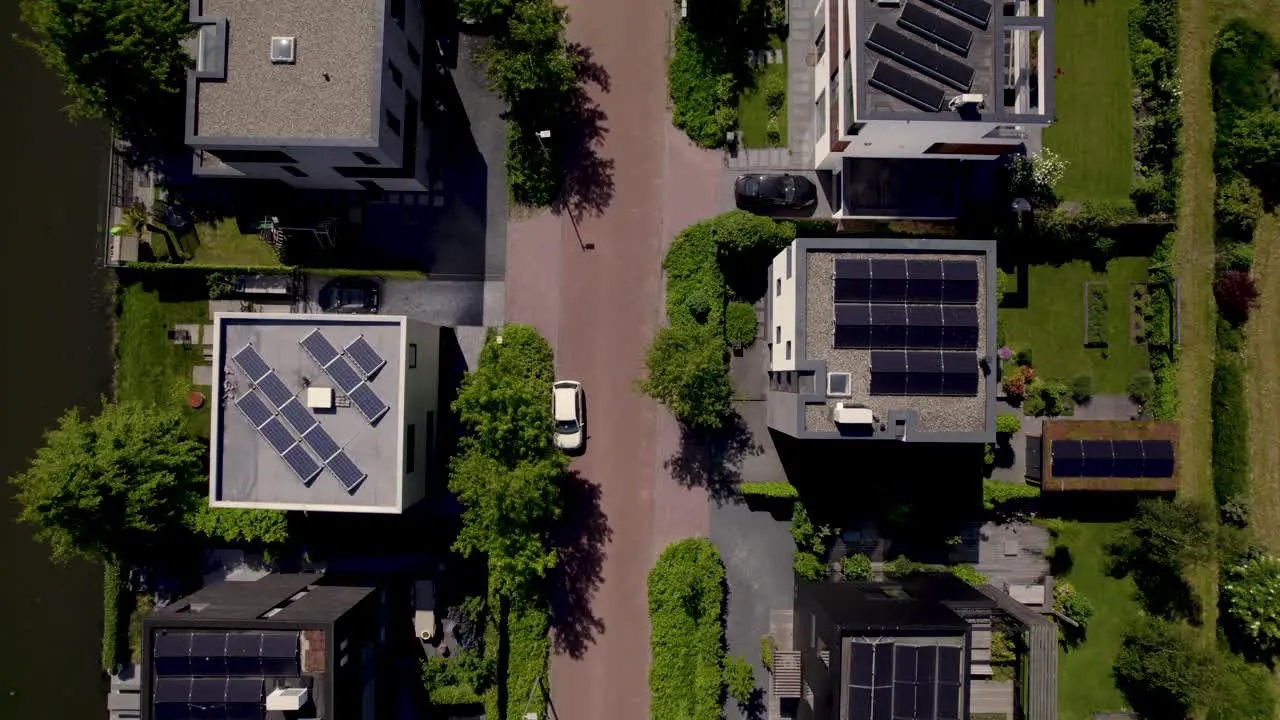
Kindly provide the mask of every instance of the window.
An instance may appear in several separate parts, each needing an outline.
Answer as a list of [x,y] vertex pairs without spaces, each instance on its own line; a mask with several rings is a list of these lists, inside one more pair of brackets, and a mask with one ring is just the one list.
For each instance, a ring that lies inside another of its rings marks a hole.
[[786,272],[786,278],[789,279],[792,277],[792,247],[787,247],[785,252]]
[[780,297],[782,288],[782,282],[781,277],[775,280],[776,290],[775,295]]
[[412,42],[407,42],[407,53],[410,60],[415,67],[421,67],[421,56],[417,48]]
[[781,343],[781,325],[775,327],[775,343]]
[[380,164],[379,160],[366,153],[359,151],[354,151],[353,154],[358,160],[366,165],[378,165]]
[[389,13],[391,17],[399,27],[403,30],[404,26],[405,10],[405,0],[390,0],[389,5]]
[[393,61],[388,60],[388,67],[393,83],[399,88],[403,88],[403,78],[402,73]]
[[792,357],[792,345],[791,341],[786,341],[785,346],[785,359],[790,360]]
[[384,109],[385,119],[387,125],[395,135],[400,136],[402,128],[400,119],[389,109]]
[[405,440],[405,474],[409,474],[414,472],[415,460],[416,438],[416,426],[411,423],[406,427]]
[[304,177],[308,177],[308,174],[295,166],[289,165],[285,165],[280,168],[291,176],[300,178]]
[[817,54],[817,61],[820,62],[825,56],[826,49],[825,26],[818,32],[815,41],[815,47]]
[[293,157],[279,150],[253,150],[220,149],[206,151],[226,163],[258,163],[293,164],[297,162]]
[[412,369],[417,367],[417,345],[414,343],[410,343],[408,347],[408,368]]

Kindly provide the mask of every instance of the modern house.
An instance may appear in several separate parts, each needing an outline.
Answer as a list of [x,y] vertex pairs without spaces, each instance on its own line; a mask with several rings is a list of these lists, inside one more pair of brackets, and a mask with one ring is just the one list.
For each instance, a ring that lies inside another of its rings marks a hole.
[[194,68],[189,71],[186,92],[185,143],[194,150],[196,175],[272,179],[303,188],[385,191],[418,191],[427,188],[428,135],[422,112],[424,20],[420,0],[344,0],[318,3],[292,0],[265,3],[252,0],[191,0],[190,16],[198,31],[193,42]]
[[251,582],[222,581],[158,610],[143,620],[140,705],[142,720],[171,720],[179,718],[308,718],[336,720],[393,716],[397,699],[396,634],[388,633],[389,607],[408,606],[408,599],[387,588],[327,584],[324,575],[310,574],[269,574]]
[[438,407],[440,328],[400,316],[251,313],[215,313],[211,411],[210,505],[217,507],[372,513],[401,513],[422,498],[433,463]]
[[808,58],[814,72],[814,169],[832,172],[836,217],[955,217],[949,196],[992,168],[991,158],[1040,147],[1040,130],[1053,121],[1053,0],[918,0],[820,0],[814,15],[815,44]]
[[996,363],[995,241],[841,237],[797,239],[774,258],[770,267],[766,332],[769,343],[769,386],[766,409],[769,427],[798,439],[888,439],[916,442],[978,443],[995,441]]
[[[790,649],[775,655],[774,686],[782,697],[794,703],[795,720],[959,720],[978,714],[1037,720],[1053,720],[1056,716],[1057,629],[1052,622],[1021,606],[990,586],[975,589],[947,573],[921,573],[906,579],[875,582],[797,582]],[[1020,639],[1014,644],[1022,647],[1014,680],[993,680],[989,664],[994,633]]]
[[1034,481],[1038,481],[1045,492],[1103,491],[1141,493],[1173,493],[1179,488],[1177,454],[1178,424],[1167,421],[1092,420],[1052,419],[1043,421],[1041,436],[1027,436],[1027,476]]

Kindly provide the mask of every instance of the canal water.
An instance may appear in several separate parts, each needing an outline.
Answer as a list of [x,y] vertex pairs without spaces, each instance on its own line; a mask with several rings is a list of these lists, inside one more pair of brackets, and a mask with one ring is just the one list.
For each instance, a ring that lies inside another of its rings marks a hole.
[[105,272],[97,268],[95,242],[106,179],[107,133],[101,123],[69,123],[61,109],[65,105],[57,77],[46,71],[31,50],[16,43],[12,35],[20,29],[17,0],[0,1],[0,93],[5,109],[0,114],[0,135],[7,139],[0,160],[4,191],[0,192],[0,717],[4,720],[80,720],[105,717],[105,684],[99,670],[102,584],[100,567],[86,562],[52,565],[47,547],[33,541],[31,527],[15,523],[18,508],[6,479],[24,469],[46,431],[66,409],[77,406],[92,411],[110,387],[112,364],[110,321],[112,305]]

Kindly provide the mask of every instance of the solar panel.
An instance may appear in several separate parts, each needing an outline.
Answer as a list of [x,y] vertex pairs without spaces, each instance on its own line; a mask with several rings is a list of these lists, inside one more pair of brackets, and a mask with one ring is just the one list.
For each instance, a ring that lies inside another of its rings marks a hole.
[[877,62],[869,81],[870,86],[927,112],[940,112],[946,106],[946,94],[944,90],[924,81],[885,62]]
[[962,56],[967,55],[972,45],[973,39],[972,32],[914,3],[908,3],[904,8],[898,20],[898,24],[928,40]]
[[889,351],[872,351],[870,360],[871,364],[871,372],[906,372],[908,367],[907,353],[900,351]]
[[907,378],[906,389],[906,395],[942,395],[943,385],[944,376],[936,373],[910,373]]
[[1111,477],[1113,473],[1113,448],[1110,440],[1090,440],[1082,442],[1083,463],[1081,473],[1082,477]]
[[906,305],[907,315],[907,321],[910,326],[931,326],[938,327],[942,325],[944,316],[942,306],[938,305]]
[[326,461],[339,451],[340,447],[337,444],[322,426],[317,425],[303,436],[304,440],[321,459]]
[[323,369],[343,391],[348,394],[363,381],[347,361],[341,357],[337,357]]
[[916,373],[939,373],[943,372],[943,354],[939,352],[919,351],[912,351],[907,353],[907,367],[909,372]]
[[259,429],[264,438],[273,446],[277,453],[283,453],[296,443],[295,438],[278,418],[273,417]]
[[939,646],[937,650],[938,664],[938,682],[952,684],[960,682],[961,666],[961,657],[962,653],[960,648],[951,646]]
[[868,687],[872,686],[873,657],[874,653],[873,646],[867,643],[853,642],[851,653],[851,681],[853,685]]
[[871,716],[872,690],[869,688],[857,687],[850,687],[850,701],[849,714],[850,720],[871,720]]
[[871,284],[870,293],[872,302],[902,302],[906,300],[907,282],[905,259],[872,259],[871,264]]
[[269,372],[270,368],[254,348],[250,345],[245,345],[233,358],[237,364],[250,380],[255,382]]
[[282,407],[293,398],[293,394],[275,372],[271,371],[257,382],[258,389],[278,408]]
[[365,377],[371,377],[386,364],[386,363],[362,335],[346,346],[345,351],[351,358],[359,369],[364,373]]
[[870,332],[871,320],[871,313],[870,306],[863,304],[841,304],[837,303],[834,310],[836,327],[834,332],[833,345],[837,348],[867,348],[871,346]]
[[302,339],[301,344],[322,368],[338,356],[338,352],[318,328]]
[[204,633],[193,633],[191,645],[191,674],[201,676],[226,675],[226,653],[227,633]]
[[927,646],[919,649],[917,656],[917,683],[925,683],[932,684],[935,680],[936,676],[937,656],[937,646]]
[[901,305],[871,305],[871,335],[870,346],[874,348],[902,348],[906,346],[907,336],[907,316],[906,307]]
[[892,684],[884,687],[878,687],[873,689],[872,710],[872,720],[892,720],[892,695],[893,691]]
[[1128,477],[1133,478],[1142,477],[1144,462],[1142,441],[1130,440],[1117,440],[1112,443],[1114,462],[1112,471],[1114,477]]
[[943,303],[968,304],[977,303],[979,281],[976,262],[970,261],[943,261],[944,280],[943,285]]
[[944,340],[945,328],[928,326],[910,326],[908,329],[906,347],[920,349],[937,349],[944,346]]
[[1080,477],[1083,467],[1083,455],[1080,440],[1056,440],[1051,443],[1051,472],[1054,477]]
[[344,451],[340,451],[327,461],[326,465],[348,492],[353,492],[367,476],[355,464]]
[[388,411],[388,407],[367,383],[363,383],[349,393],[349,397],[370,423],[374,423]]
[[320,471],[320,466],[301,444],[297,444],[282,454],[283,459],[301,480],[305,483],[310,483]]
[[871,279],[853,279],[837,278],[834,282],[834,300],[838,303],[856,303],[867,302],[871,300]]
[[301,436],[318,423],[313,416],[296,398],[292,398],[280,408],[281,414],[285,419]]
[[250,391],[240,397],[235,404],[242,412],[255,428],[259,427],[272,418],[272,412],[256,394]]
[[900,645],[895,648],[895,661],[894,680],[913,683],[916,677],[917,648],[913,646],[906,646]]
[[938,346],[944,349],[953,350],[969,349],[973,350],[978,348],[979,340],[979,332],[977,328],[965,327],[944,327],[941,331]]
[[916,685],[911,682],[896,682],[894,686],[893,701],[893,720],[914,720],[917,716],[914,710]]
[[943,331],[943,318],[941,306],[935,305],[910,305],[906,307],[908,328],[906,345],[910,348],[937,349],[941,346]]
[[928,4],[985,30],[988,25],[992,9],[991,4],[982,0],[925,0]]
[[978,394],[980,382],[979,374],[975,371],[966,373],[950,373],[942,375],[942,386],[938,394],[948,396],[970,396]]
[[942,273],[940,260],[908,260],[907,265],[908,272],[907,301],[915,303],[936,303],[942,300]]
[[1175,467],[1173,442],[1166,440],[1143,440],[1144,461],[1143,476],[1150,478],[1168,478],[1173,476]]
[[227,671],[229,675],[261,675],[262,671],[260,655],[261,649],[261,636],[256,633],[231,633],[228,638],[226,654],[227,662]]
[[958,685],[938,685],[937,690],[937,708],[936,717],[940,720],[957,720],[960,716],[960,690]]
[[190,663],[191,632],[162,632],[155,635],[152,648],[153,658],[153,668],[157,676],[190,675]]
[[871,373],[870,395],[907,395],[907,373],[884,373]]
[[875,686],[888,686],[892,684],[893,671],[894,643],[888,642],[875,644],[875,656],[874,669]]
[[963,92],[967,92],[971,88],[975,74],[973,68],[953,58],[945,56],[933,49],[912,39],[905,35],[884,25],[877,23],[873,27],[866,43],[869,48],[901,63],[910,68]]
[[834,275],[835,279],[870,279],[870,260],[866,258],[841,258],[834,261]]

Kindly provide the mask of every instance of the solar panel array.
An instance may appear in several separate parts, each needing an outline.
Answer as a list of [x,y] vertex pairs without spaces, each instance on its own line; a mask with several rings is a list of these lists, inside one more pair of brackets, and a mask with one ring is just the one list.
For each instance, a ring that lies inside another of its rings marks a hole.
[[835,302],[840,303],[907,303],[974,304],[978,301],[980,280],[977,261],[970,260],[839,258],[835,262]]
[[932,645],[922,646],[898,643],[853,641],[851,654],[848,716],[850,720],[957,720],[961,715],[962,652],[960,647]]
[[941,15],[945,13],[983,31],[987,30],[993,6],[985,0],[925,0],[936,12],[916,3],[906,3],[897,20],[897,25],[912,35],[907,35],[879,23],[873,25],[865,43],[868,48],[899,65],[902,69],[878,61],[868,80],[868,85],[926,112],[943,112],[947,107],[947,97],[943,89],[923,78],[938,82],[962,93],[970,92],[976,77],[976,69],[957,58],[967,57],[974,43],[974,31]]
[[158,676],[177,676],[220,677],[240,675],[258,675],[287,676],[301,674],[298,632],[251,632],[163,631],[155,635],[152,650],[154,672]]
[[992,11],[992,4],[983,0],[924,0],[930,5],[981,29],[985,30],[989,23]]
[[960,61],[945,55],[887,26],[877,23],[873,26],[866,43],[867,47],[913,70],[945,84],[960,92],[967,92],[972,86],[976,74],[973,68]]
[[858,304],[838,303],[835,307],[835,325],[834,346],[838,348],[879,349],[907,348],[914,349],[977,350],[980,336],[977,307],[971,306]]
[[210,678],[184,677],[157,678],[152,694],[153,709],[152,716],[155,720],[262,720],[265,716],[265,679],[261,677],[252,678],[244,677]]
[[1114,477],[1137,478],[1171,478],[1174,471],[1174,449],[1171,440],[1054,440],[1051,444],[1051,472],[1054,477],[1084,477],[1095,478]]
[[344,352],[348,355],[361,370],[366,378],[372,378],[386,363],[363,336],[358,336],[344,348]]
[[910,74],[886,62],[877,62],[869,80],[869,85],[927,112],[941,112],[946,105],[947,101],[945,91]]
[[[235,405],[260,434],[304,484],[310,484],[320,471],[320,465],[302,449],[292,432],[287,428],[254,390],[249,390],[235,401]],[[289,401],[296,403],[295,399],[290,395]]]
[[908,3],[903,9],[898,21],[899,25],[929,41],[937,44],[951,51],[963,56],[968,54],[973,42],[973,33],[959,25],[914,3]]
[[386,363],[363,337],[359,337],[346,347],[343,354],[339,353],[318,328],[302,339],[300,344],[334,382],[353,402],[370,424],[375,424],[389,409],[367,382]]
[[980,380],[976,354],[960,352],[915,351],[872,351],[871,356],[871,374],[870,395],[906,395],[971,396],[977,394]]

